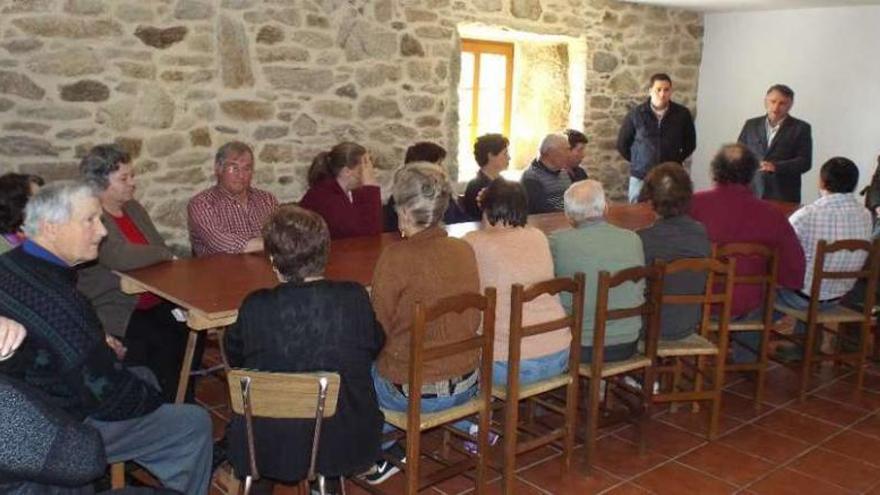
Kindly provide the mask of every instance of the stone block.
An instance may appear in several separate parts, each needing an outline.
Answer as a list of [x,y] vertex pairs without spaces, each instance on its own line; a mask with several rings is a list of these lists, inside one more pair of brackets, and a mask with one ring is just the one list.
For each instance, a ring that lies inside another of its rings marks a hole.
[[338,96],[354,99],[356,99],[358,95],[357,89],[354,84],[346,84],[336,89],[334,93]]
[[214,14],[213,2],[205,2],[197,0],[179,0],[175,8],[174,14],[175,18],[183,20],[201,20],[210,19]]
[[359,102],[358,109],[359,118],[364,119],[378,118],[393,119],[401,118],[402,116],[400,109],[396,101],[387,99],[382,99],[368,95]]
[[408,33],[406,33],[402,36],[401,41],[400,52],[403,57],[423,57],[425,53],[424,49],[419,41],[415,37]]
[[610,53],[601,51],[596,51],[593,56],[593,69],[598,72],[603,73],[609,73],[615,70],[619,64],[618,58],[614,55]]
[[0,93],[13,95],[27,99],[34,100],[41,100],[45,94],[45,90],[38,85],[26,75],[10,71],[0,70]]
[[127,137],[119,137],[114,140],[114,142],[129,154],[132,159],[136,159],[140,156],[143,142],[141,138]]
[[334,39],[329,35],[318,31],[298,30],[291,35],[291,40],[311,49],[328,49],[334,47]]
[[302,136],[311,136],[316,134],[317,130],[317,122],[310,116],[306,114],[301,114],[292,124],[292,128],[295,135]]
[[1,44],[0,45],[10,53],[16,54],[19,53],[25,53],[42,48],[43,42],[38,39],[32,38],[19,38],[9,40]]
[[294,159],[294,154],[292,145],[288,144],[280,144],[271,143],[263,145],[258,158],[260,162],[271,163],[292,163]]
[[310,55],[309,50],[295,46],[259,46],[257,49],[257,58],[262,63],[285,62],[304,62],[310,60]]
[[137,79],[142,79],[151,80],[156,78],[156,67],[152,64],[144,64],[126,61],[119,61],[114,64],[120,69],[121,74],[125,77]]
[[248,121],[254,121],[267,120],[272,118],[274,113],[274,105],[271,103],[261,101],[243,100],[228,100],[220,103],[220,109],[227,116],[237,120]]
[[280,27],[269,25],[261,27],[256,38],[256,42],[261,44],[272,45],[280,42],[284,40],[284,31]]
[[398,50],[398,42],[396,33],[383,30],[355,17],[354,20],[346,20],[340,28],[337,43],[345,52],[347,61],[357,61],[365,59],[390,59]]
[[107,100],[110,95],[110,91],[108,87],[100,82],[92,80],[82,80],[75,83],[67,85],[60,86],[60,96],[62,100],[75,102],[84,101],[98,102]]
[[300,68],[278,67],[272,66],[263,68],[266,79],[270,85],[277,89],[283,89],[311,93],[321,93],[333,86],[333,71],[329,69],[312,69]]
[[145,145],[147,152],[151,157],[158,158],[169,156],[182,149],[187,144],[187,140],[180,134],[176,133],[170,133],[166,134],[161,134],[153,136],[147,139]]
[[115,17],[119,20],[130,23],[143,22],[150,22],[154,20],[155,16],[153,11],[147,3],[133,2],[115,2]]
[[154,129],[165,129],[170,127],[173,122],[176,110],[175,101],[160,87],[151,85],[143,88],[142,92],[137,100],[132,117],[132,122],[136,125]]
[[91,116],[91,113],[87,110],[77,107],[53,104],[47,104],[42,106],[19,108],[16,114],[23,118],[53,121],[62,121],[83,119]]
[[220,62],[220,68],[222,80],[225,87],[233,89],[253,86],[254,79],[251,67],[247,36],[243,24],[239,21],[224,15],[219,19],[217,34],[218,58]]
[[400,80],[401,76],[401,69],[399,65],[383,64],[375,64],[366,66],[358,67],[355,72],[355,80],[359,87],[364,88],[372,88],[382,86],[389,82],[396,82]]
[[534,20],[538,20],[541,16],[543,10],[541,6],[540,0],[511,0],[511,13],[514,17]]
[[325,117],[344,120],[350,120],[353,116],[353,105],[348,102],[332,100],[320,100],[313,103],[312,108],[314,114]]
[[64,15],[47,15],[36,17],[23,17],[12,20],[12,24],[27,34],[53,38],[83,39],[100,38],[112,36],[119,36],[122,32],[120,24],[113,20],[76,17]]
[[192,129],[189,133],[190,140],[190,144],[195,147],[211,147],[212,143],[210,132],[207,127],[199,127],[201,128]]
[[59,150],[54,147],[50,141],[44,139],[29,136],[9,135],[4,135],[0,137],[0,155],[11,157],[38,156],[58,156]]
[[72,14],[83,15],[98,15],[104,13],[105,9],[105,4],[103,0],[67,0],[64,7],[64,11]]
[[158,28],[150,26],[139,25],[133,34],[145,44],[154,48],[163,49],[167,48],[172,45],[181,41],[186,37],[188,30],[187,26],[177,26],[166,28]]
[[253,138],[258,141],[276,139],[282,138],[288,135],[289,131],[289,126],[270,125],[258,127],[254,133]]
[[22,122],[12,121],[14,122],[9,122],[3,125],[3,130],[10,133],[23,132],[31,134],[42,135],[46,133],[51,127],[51,126],[45,124],[30,122]]
[[76,47],[61,50],[36,54],[27,62],[27,67],[34,72],[41,74],[71,77],[99,74],[104,71],[104,64],[94,49],[82,47]]

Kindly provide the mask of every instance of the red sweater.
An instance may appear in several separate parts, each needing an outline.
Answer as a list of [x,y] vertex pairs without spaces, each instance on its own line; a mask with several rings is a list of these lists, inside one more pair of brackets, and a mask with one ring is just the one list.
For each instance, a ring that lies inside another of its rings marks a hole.
[[363,186],[352,191],[351,200],[334,178],[327,178],[312,185],[300,201],[300,206],[320,214],[328,224],[331,239],[335,239],[378,234],[382,232],[382,224],[380,187],[376,186]]

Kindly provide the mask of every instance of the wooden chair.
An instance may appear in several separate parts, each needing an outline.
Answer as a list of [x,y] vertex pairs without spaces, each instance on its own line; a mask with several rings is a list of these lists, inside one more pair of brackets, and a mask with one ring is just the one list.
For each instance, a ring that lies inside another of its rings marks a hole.
[[[754,354],[756,359],[754,363],[727,363],[725,370],[755,373],[754,407],[758,409],[763,399],[766,377],[766,371],[769,363],[768,350],[769,338],[774,328],[774,320],[773,316],[778,274],[778,251],[762,244],[752,243],[731,243],[719,246],[713,246],[713,258],[725,262],[731,259],[756,258],[765,267],[758,273],[743,275],[734,275],[734,288],[739,285],[759,285],[764,295],[759,318],[730,321],[728,328],[731,339]],[[738,341],[736,336],[737,332],[761,332],[761,340],[757,349]],[[717,318],[710,321],[710,331],[719,332],[719,324]]]
[[[335,415],[341,377],[335,373],[316,372],[312,373],[281,373],[234,369],[230,369],[227,375],[231,408],[233,412],[244,416],[250,474],[246,476],[243,488],[243,495],[249,495],[252,483],[260,478],[256,457],[253,421],[254,417],[286,419],[314,419],[315,425],[307,477],[299,483],[300,494],[310,494],[309,482],[317,479],[321,495],[325,495],[325,481],[323,476],[316,473],[316,464],[320,441],[323,419]],[[344,494],[344,480],[342,484]]]
[[[600,398],[600,385],[603,380],[606,384],[605,399],[616,393],[624,392],[639,398],[635,417],[640,439],[640,449],[644,450],[644,427],[649,417],[650,398],[654,382],[654,376],[651,367],[656,350],[659,331],[663,273],[661,266],[627,268],[612,275],[607,271],[601,271],[598,276],[596,312],[592,346],[592,361],[588,364],[578,364],[578,374],[589,382],[587,401],[586,441],[586,470],[590,472],[595,456],[596,443],[602,405]],[[607,321],[641,316],[645,330],[645,344],[643,351],[624,361],[604,363],[604,352]],[[646,281],[646,300],[637,307],[609,309],[609,294],[615,288],[627,283],[635,283]],[[637,388],[627,384],[623,378],[637,373],[641,375],[641,387]]]
[[[880,240],[870,241],[850,239],[829,243],[823,240],[819,241],[813,269],[813,275],[808,310],[800,311],[776,303],[776,310],[793,317],[797,320],[805,323],[807,328],[805,335],[787,335],[776,333],[777,337],[794,342],[803,349],[803,358],[801,362],[800,400],[805,400],[813,365],[825,361],[852,364],[857,370],[857,390],[861,391],[864,380],[864,371],[868,349],[868,337],[871,330],[876,291],[880,269]],[[866,279],[866,290],[861,312],[838,305],[824,311],[819,310],[821,285],[824,280]],[[832,271],[824,269],[826,257],[839,251],[866,251],[868,255],[865,265],[860,270],[846,271]],[[857,322],[859,326],[858,350],[854,352],[841,352],[841,345],[844,340],[850,340],[841,332],[829,326]],[[837,351],[829,355],[817,354],[815,347],[820,336],[816,330],[837,335]]]
[[[496,293],[494,287],[485,288],[485,294],[467,293],[443,298],[427,309],[418,301],[415,306],[414,319],[411,336],[408,378],[409,389],[415,391],[422,390],[424,364],[431,361],[441,360],[458,354],[476,351],[480,352],[479,379],[479,393],[477,397],[461,405],[433,413],[421,413],[421,395],[415,392],[409,395],[408,406],[405,412],[383,409],[386,421],[400,430],[385,435],[383,442],[394,441],[406,437],[406,462],[402,463],[390,455],[385,458],[405,473],[406,494],[415,495],[421,490],[476,467],[475,491],[479,494],[485,493],[487,480],[487,462],[489,455],[488,433],[490,428],[493,351]],[[453,464],[443,457],[430,455],[431,459],[445,466],[425,477],[420,476],[421,432],[443,426],[446,432],[462,437],[467,435],[448,425],[476,414],[479,418],[478,424],[477,453]],[[450,313],[461,313],[475,310],[480,311],[482,315],[482,333],[462,341],[425,348],[425,334],[428,323]],[[353,478],[358,486],[372,493],[386,493],[380,488]]]
[[[580,348],[585,278],[583,273],[578,273],[572,278],[558,278],[534,284],[525,289],[521,283],[512,285],[507,385],[493,385],[492,396],[504,401],[504,435],[503,483],[504,493],[515,494],[514,484],[515,478],[516,456],[535,449],[561,440],[563,449],[562,460],[564,470],[568,470],[574,446],[577,408],[578,370]],[[571,333],[571,337],[568,371],[556,376],[523,386],[519,382],[522,339],[555,331],[567,327]],[[523,326],[523,306],[543,295],[555,295],[562,292],[571,293],[573,313],[559,319]],[[563,425],[543,433],[531,428],[522,427],[534,438],[518,443],[519,417],[519,404],[523,399],[532,401],[551,411],[561,414],[564,418]],[[540,399],[539,395],[565,387],[565,407],[560,407],[556,404]]]
[[[655,376],[672,375],[671,387],[663,387],[653,395],[653,403],[695,402],[694,409],[698,410],[697,402],[704,401],[711,402],[712,406],[709,417],[708,440],[714,440],[718,433],[725,365],[729,340],[729,319],[736,260],[732,259],[727,263],[709,258],[690,258],[676,260],[665,264],[664,277],[686,271],[707,273],[707,279],[703,293],[684,295],[663,294],[662,301],[664,305],[686,304],[691,305],[698,304],[702,306],[702,314],[697,333],[680,340],[670,341],[661,339],[658,343],[654,368]],[[709,321],[713,305],[719,305],[717,339],[714,344],[710,339]],[[681,378],[686,367],[692,372],[692,389],[685,388]],[[714,357],[714,365],[709,373],[704,362],[705,357]],[[713,387],[707,389],[703,387],[707,377]],[[687,358],[693,358],[693,364]]]

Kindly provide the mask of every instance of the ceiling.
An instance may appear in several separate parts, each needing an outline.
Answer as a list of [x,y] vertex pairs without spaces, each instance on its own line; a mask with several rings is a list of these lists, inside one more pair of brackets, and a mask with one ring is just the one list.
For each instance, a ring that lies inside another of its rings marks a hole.
[[743,11],[830,7],[838,7],[864,5],[880,5],[880,0],[623,0],[633,3],[638,3],[708,12]]

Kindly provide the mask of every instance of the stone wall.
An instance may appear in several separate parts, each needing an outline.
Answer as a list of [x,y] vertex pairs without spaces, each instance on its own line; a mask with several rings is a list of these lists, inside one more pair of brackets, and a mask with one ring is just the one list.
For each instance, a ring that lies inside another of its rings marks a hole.
[[0,169],[37,173],[49,179],[75,176],[77,158],[93,144],[115,140],[134,155],[140,196],[161,230],[173,243],[186,244],[185,205],[189,196],[212,183],[212,154],[218,145],[235,138],[254,144],[258,163],[255,184],[274,192],[284,201],[297,200],[304,191],[304,172],[313,154],[341,140],[357,140],[372,150],[380,167],[388,170],[398,163],[406,146],[417,139],[437,140],[456,155],[458,45],[457,24],[480,23],[528,32],[586,37],[588,56],[584,127],[590,138],[588,167],[619,198],[627,168],[612,149],[619,121],[629,106],[644,96],[646,79],[653,71],[666,70],[675,78],[676,99],[694,108],[703,24],[695,13],[598,0],[0,0]]

